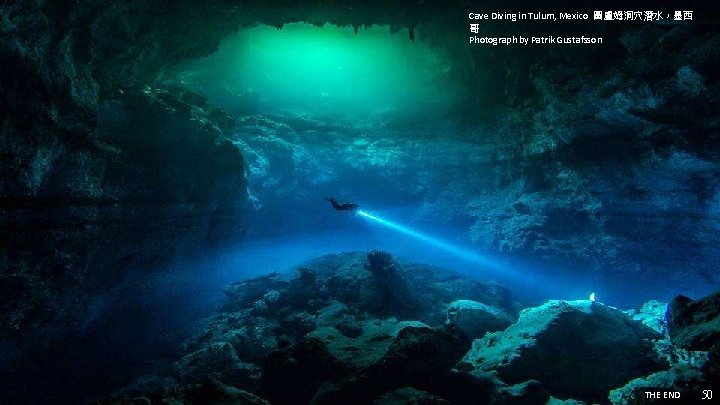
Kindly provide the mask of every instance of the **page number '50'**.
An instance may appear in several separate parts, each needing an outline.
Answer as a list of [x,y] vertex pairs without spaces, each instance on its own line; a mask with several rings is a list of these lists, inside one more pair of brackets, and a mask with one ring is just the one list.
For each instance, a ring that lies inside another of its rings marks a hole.
[[702,393],[702,400],[707,400],[712,399],[712,390],[703,390]]

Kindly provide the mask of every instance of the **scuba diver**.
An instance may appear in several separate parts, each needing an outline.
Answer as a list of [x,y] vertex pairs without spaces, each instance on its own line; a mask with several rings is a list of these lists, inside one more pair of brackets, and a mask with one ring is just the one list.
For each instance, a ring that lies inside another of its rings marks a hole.
[[359,204],[351,203],[338,203],[336,199],[332,197],[326,197],[325,199],[329,202],[335,210],[342,211],[354,211],[358,209],[359,208]]

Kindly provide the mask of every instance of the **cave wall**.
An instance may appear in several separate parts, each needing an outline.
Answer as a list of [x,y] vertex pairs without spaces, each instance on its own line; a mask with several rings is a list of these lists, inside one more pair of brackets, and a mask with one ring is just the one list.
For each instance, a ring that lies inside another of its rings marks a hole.
[[[668,276],[687,286],[719,283],[716,271],[718,254],[715,242],[719,236],[717,225],[718,172],[717,73],[720,39],[716,27],[648,26],[625,31],[619,39],[628,55],[601,73],[574,72],[541,65],[533,83],[542,97],[543,108],[520,113],[518,120],[533,124],[519,130],[523,157],[528,173],[543,173],[539,180],[527,184],[526,213],[518,213],[520,218],[533,219],[520,228],[533,229],[525,247],[534,252],[564,252],[569,258],[586,251],[583,261],[590,268],[656,281]],[[539,208],[543,200],[561,202],[560,207]],[[504,231],[517,232],[516,227]]]
[[180,43],[183,29],[197,34],[198,25],[188,24],[191,4],[178,5],[174,16],[170,2],[85,2],[35,1],[2,4],[0,43],[0,121],[3,125],[0,134],[0,241],[1,273],[0,334],[3,342],[0,353],[5,358],[19,358],[25,348],[47,343],[69,334],[78,333],[112,304],[112,295],[183,256],[242,233],[246,196],[246,178],[242,153],[226,139],[234,120],[198,96],[178,88],[150,87],[162,74],[162,67],[180,59],[212,52],[219,39],[233,28],[222,25],[222,17],[215,18],[212,27],[204,27],[206,35]]

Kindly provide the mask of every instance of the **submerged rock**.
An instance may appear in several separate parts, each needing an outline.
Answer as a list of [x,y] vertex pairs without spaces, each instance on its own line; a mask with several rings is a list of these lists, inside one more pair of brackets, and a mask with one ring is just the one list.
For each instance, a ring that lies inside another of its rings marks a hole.
[[278,333],[280,326],[277,321],[264,317],[255,315],[254,311],[246,310],[240,312],[224,313],[214,317],[209,320],[204,331],[196,337],[185,344],[185,350],[194,351],[213,344],[226,342],[232,345],[241,359],[250,362],[256,362],[260,360],[277,347],[279,337]]
[[681,347],[691,350],[710,350],[714,348],[720,351],[720,291],[695,301],[683,296],[679,296],[673,299],[668,307],[667,314],[669,335],[673,343]]
[[434,379],[439,378],[448,373],[451,368],[469,347],[469,341],[456,326],[442,328],[410,327],[403,328],[384,356],[358,373],[337,381],[327,383],[321,388],[313,399],[314,403],[368,403],[383,393],[397,388],[409,386],[422,387]]
[[279,295],[275,298],[275,293],[271,293],[271,291],[277,292],[277,289],[282,288],[287,286],[287,281],[282,279],[278,273],[270,273],[268,275],[233,283],[224,288],[224,292],[228,299],[225,309],[230,310],[237,309],[245,307],[257,301],[265,299],[266,295],[270,294],[269,299],[274,302],[279,299]]
[[368,371],[392,374],[397,374],[399,378],[428,377],[448,371],[463,355],[470,347],[470,341],[459,328],[451,325],[440,328],[432,329],[424,327],[407,327],[402,329],[386,354],[381,360]]
[[703,397],[700,393],[701,388],[710,389],[710,385],[707,385],[702,373],[697,369],[686,367],[671,368],[672,369],[651,374],[647,376],[634,379],[623,386],[610,391],[609,396],[610,402],[615,405],[642,404],[648,403],[643,393],[650,388],[654,389],[680,391],[681,393],[681,399],[688,400],[698,399]]
[[504,329],[510,325],[512,321],[509,315],[500,310],[472,300],[458,300],[449,304],[447,313],[448,323],[457,325],[469,338],[473,339],[482,337],[487,332],[492,332]]
[[297,344],[282,348],[271,353],[265,361],[262,371],[262,376],[259,389],[262,395],[269,399],[274,405],[291,404],[307,404],[323,381],[330,380],[337,378],[345,374],[345,370],[329,352],[321,341],[317,339],[309,338]]
[[669,305],[667,315],[670,340],[677,346],[689,350],[692,355],[691,359],[706,358],[693,351],[707,351],[707,361],[703,364],[701,369],[706,389],[718,389],[720,378],[720,291],[695,301],[683,296],[675,297]]
[[382,292],[384,305],[399,305],[404,309],[410,311],[415,310],[419,305],[417,295],[413,294],[411,285],[407,275],[403,271],[402,267],[396,263],[388,252],[374,250],[368,253],[366,269],[371,273],[377,285],[378,289]]
[[503,381],[510,383],[519,383],[529,379],[538,379],[552,395],[594,401],[600,401],[607,397],[608,390],[631,379],[669,366],[655,354],[651,340],[661,337],[658,333],[640,323],[633,321],[620,311],[592,301],[550,301],[540,306],[522,311],[519,320],[504,331],[486,334],[484,338],[475,340],[471,349],[461,361],[462,368],[496,372]]
[[224,342],[222,343],[212,343],[206,347],[185,356],[175,363],[175,373],[181,383],[195,382],[208,377],[212,377],[223,383],[241,387],[252,387],[259,377],[259,368],[254,365],[240,361],[234,348],[230,343]]
[[500,391],[503,402],[507,404],[516,404],[518,405],[530,403],[543,403],[548,400],[549,396],[542,384],[538,381],[534,380],[529,380],[527,381],[510,386],[501,388]]
[[665,319],[665,315],[667,310],[667,304],[655,300],[651,300],[643,304],[640,309],[627,311],[632,319],[640,322],[651,328],[661,334],[665,335],[667,332],[667,323]]
[[693,351],[681,348],[673,344],[667,337],[663,339],[654,341],[654,345],[656,353],[673,367],[677,366],[684,367],[688,366],[698,368],[703,366],[708,360],[708,352],[702,351]]
[[392,318],[387,320],[371,320],[360,322],[359,336],[349,336],[343,328],[328,326],[321,327],[309,333],[307,337],[319,339],[324,342],[329,352],[339,360],[351,368],[361,369],[377,362],[386,354],[400,332],[407,327],[421,327],[429,328],[428,326],[416,321],[398,321]]

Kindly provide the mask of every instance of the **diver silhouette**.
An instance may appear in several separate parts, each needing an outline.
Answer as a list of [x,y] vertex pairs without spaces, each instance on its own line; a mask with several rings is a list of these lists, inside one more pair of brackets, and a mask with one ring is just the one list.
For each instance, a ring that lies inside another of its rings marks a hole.
[[326,197],[325,199],[329,202],[335,210],[344,211],[354,211],[359,208],[359,204],[351,203],[338,203],[336,199],[332,197]]

